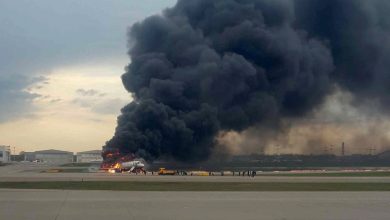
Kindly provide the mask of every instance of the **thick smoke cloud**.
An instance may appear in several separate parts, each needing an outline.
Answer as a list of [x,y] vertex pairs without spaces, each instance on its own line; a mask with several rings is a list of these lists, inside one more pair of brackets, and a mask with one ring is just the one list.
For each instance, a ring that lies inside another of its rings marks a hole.
[[310,37],[318,38],[329,42],[329,47],[332,51],[333,59],[337,68],[332,75],[334,79],[341,87],[350,91],[360,98],[367,99],[376,99],[386,108],[390,103],[390,96],[386,95],[390,93],[390,77],[389,73],[390,67],[390,15],[388,12],[390,9],[390,2],[385,0],[374,0],[370,1],[360,0],[348,1],[350,0],[333,0],[329,1],[313,0],[297,0],[295,6],[297,18],[296,23],[296,27],[305,29],[308,32]]
[[386,73],[389,57],[388,34],[390,19],[385,9],[389,7],[390,3],[384,0],[362,1],[336,0],[330,1],[294,0],[179,0],[175,7],[165,10],[162,16],[150,17],[132,27],[129,34],[131,48],[129,52],[132,61],[122,78],[125,88],[134,95],[134,101],[122,109],[115,135],[103,148],[107,152],[118,150],[121,154],[133,154],[149,159],[166,157],[184,161],[192,161],[206,159],[213,150],[218,135],[228,131],[242,132],[253,126],[278,130],[281,121],[290,118],[302,118],[319,106],[337,85],[361,98],[377,98],[383,105],[388,103],[386,94],[390,80]]

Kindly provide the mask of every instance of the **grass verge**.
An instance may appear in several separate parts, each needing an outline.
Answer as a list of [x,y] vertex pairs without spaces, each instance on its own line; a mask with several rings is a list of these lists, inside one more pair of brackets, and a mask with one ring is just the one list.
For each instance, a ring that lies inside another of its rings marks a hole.
[[390,172],[386,171],[377,171],[379,172],[373,171],[374,172],[369,171],[371,172],[348,172],[320,173],[263,173],[258,176],[273,176],[302,177],[390,177]]
[[85,182],[0,182],[0,188],[27,189],[46,189],[69,190],[103,190],[126,191],[390,191],[390,183],[278,183],[269,182],[265,183],[261,182],[244,183],[222,182],[119,182],[97,181],[87,181]]
[[59,166],[61,167],[88,167],[95,166],[100,167],[100,163],[66,163],[68,164],[63,164]]

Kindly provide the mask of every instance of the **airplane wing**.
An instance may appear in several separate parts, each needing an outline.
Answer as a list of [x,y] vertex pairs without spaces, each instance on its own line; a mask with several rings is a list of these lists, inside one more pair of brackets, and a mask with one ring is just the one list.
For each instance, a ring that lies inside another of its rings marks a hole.
[[132,172],[135,168],[135,166],[132,166],[129,172]]

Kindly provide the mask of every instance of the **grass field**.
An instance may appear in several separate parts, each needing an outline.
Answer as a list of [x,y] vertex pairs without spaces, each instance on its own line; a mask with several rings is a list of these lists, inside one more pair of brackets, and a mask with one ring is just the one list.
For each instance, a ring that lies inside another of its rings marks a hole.
[[41,173],[84,173],[88,172],[88,169],[86,168],[74,168],[70,169],[50,169],[41,171]]
[[100,167],[100,163],[67,163],[69,164],[64,164],[60,166],[62,167],[89,167],[93,166]]
[[390,177],[390,172],[386,171],[370,171],[366,172],[337,172],[331,173],[333,172],[323,173],[273,173],[263,173],[259,175],[261,176],[282,176],[303,177]]
[[0,188],[29,189],[49,189],[72,190],[103,190],[126,191],[390,191],[390,183],[274,183],[270,182],[264,183],[255,182],[251,183],[215,182],[116,182],[92,181],[84,182],[0,182]]

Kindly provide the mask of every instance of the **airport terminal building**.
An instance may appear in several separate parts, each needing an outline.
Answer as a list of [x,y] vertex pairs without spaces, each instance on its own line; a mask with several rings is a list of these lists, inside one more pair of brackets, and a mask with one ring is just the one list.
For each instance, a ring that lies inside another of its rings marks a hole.
[[102,151],[100,150],[94,150],[90,151],[78,152],[76,158],[77,156],[77,162],[80,163],[100,162],[104,161],[103,160],[102,155],[101,156]]
[[6,146],[2,145],[0,147],[0,163],[6,163],[10,162],[10,146]]
[[73,153],[71,152],[56,150],[51,149],[49,150],[36,151],[35,150],[34,155],[35,160],[40,160],[38,161],[43,162],[55,164],[59,164],[72,163],[73,161]]

